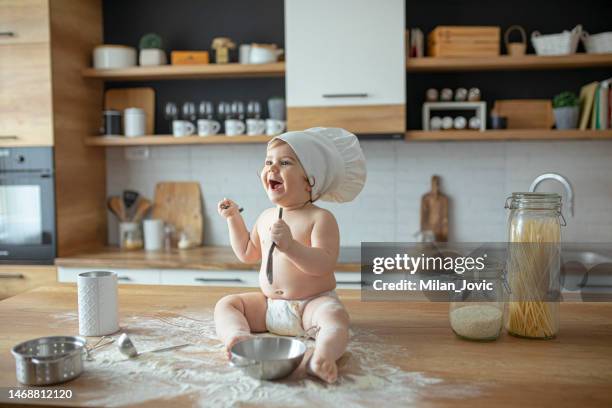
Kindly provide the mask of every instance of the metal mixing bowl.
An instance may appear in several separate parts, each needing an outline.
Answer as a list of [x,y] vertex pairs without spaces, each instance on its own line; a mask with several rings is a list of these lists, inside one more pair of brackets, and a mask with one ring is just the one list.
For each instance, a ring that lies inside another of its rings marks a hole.
[[248,375],[253,378],[263,380],[272,380],[284,378],[290,374],[298,367],[302,360],[307,348],[305,344],[301,341],[293,338],[273,337],[254,337],[242,341],[235,344],[231,349],[231,364],[236,367],[240,368]]
[[50,337],[44,337],[26,341],[13,347],[12,353],[16,361],[16,376],[19,383],[30,385],[49,385],[68,381],[80,375],[83,369],[83,355],[85,351],[86,340],[82,337],[68,336],[54,336]]

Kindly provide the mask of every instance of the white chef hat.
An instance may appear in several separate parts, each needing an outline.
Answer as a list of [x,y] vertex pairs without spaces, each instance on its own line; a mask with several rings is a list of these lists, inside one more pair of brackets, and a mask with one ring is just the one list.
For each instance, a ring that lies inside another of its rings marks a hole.
[[318,127],[299,131],[288,132],[273,138],[282,140],[291,146],[305,171],[309,182],[312,187],[312,201],[320,200],[335,202],[347,202],[353,200],[363,188],[366,180],[366,168],[365,159],[358,140],[355,135],[341,128],[329,128]]

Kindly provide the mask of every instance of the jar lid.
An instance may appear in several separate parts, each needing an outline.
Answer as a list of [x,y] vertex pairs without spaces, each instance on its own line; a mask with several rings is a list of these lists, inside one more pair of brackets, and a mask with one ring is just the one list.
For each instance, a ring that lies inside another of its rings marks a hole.
[[[562,203],[562,197],[556,193],[546,193],[524,192],[514,192],[511,197],[507,197],[505,208],[514,209],[552,210],[556,210],[560,211]],[[511,204],[507,204],[509,200]]]
[[134,115],[144,115],[145,113],[143,109],[134,107],[129,107],[131,108],[127,108],[124,110],[124,114],[129,115],[127,114]]

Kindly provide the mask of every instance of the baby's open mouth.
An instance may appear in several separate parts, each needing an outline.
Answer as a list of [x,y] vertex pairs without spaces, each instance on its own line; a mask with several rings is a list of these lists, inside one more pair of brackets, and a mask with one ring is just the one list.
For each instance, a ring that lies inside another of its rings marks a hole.
[[268,180],[269,188],[273,191],[277,191],[281,189],[283,185],[283,182],[279,180],[270,179]]

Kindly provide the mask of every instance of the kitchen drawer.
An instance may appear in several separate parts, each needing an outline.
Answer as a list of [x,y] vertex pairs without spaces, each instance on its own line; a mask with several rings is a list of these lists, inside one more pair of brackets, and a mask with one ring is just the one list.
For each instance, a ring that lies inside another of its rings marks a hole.
[[100,270],[110,271],[115,272],[118,276],[118,283],[123,284],[160,284],[160,279],[161,271],[156,269],[128,269],[106,268],[100,268],[96,267],[88,268],[68,268],[59,266],[58,269],[58,282],[77,282],[77,277],[79,273]]
[[252,270],[248,271],[244,270],[202,271],[204,270],[163,270],[161,273],[161,283],[165,285],[186,285],[223,286],[248,287],[259,287],[258,275],[258,271]]
[[0,45],[5,44],[12,44],[49,42],[49,6],[47,0],[0,0]]
[[337,285],[337,289],[361,289],[361,272],[335,272],[335,276]]
[[8,298],[17,294],[37,287],[55,283],[56,281],[56,270],[55,266],[27,266],[0,266],[0,299]]
[[0,45],[0,147],[23,146],[49,146],[53,144],[50,52],[48,44],[22,44],[18,45]]

